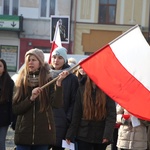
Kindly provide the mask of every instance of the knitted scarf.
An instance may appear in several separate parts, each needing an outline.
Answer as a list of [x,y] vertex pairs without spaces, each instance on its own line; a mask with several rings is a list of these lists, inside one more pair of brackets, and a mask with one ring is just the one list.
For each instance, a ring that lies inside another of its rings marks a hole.
[[27,76],[28,81],[28,85],[31,87],[37,87],[39,84],[39,71],[35,71],[37,72],[32,73],[34,72],[29,72],[29,74]]

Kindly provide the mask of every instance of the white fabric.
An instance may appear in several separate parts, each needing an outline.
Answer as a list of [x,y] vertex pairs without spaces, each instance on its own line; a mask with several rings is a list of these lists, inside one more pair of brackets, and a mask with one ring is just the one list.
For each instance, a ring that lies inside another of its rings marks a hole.
[[128,71],[129,72],[140,82],[149,90],[150,90],[150,46],[149,46],[140,29],[139,26],[137,26],[130,30],[133,30],[128,34],[127,34],[120,36],[123,38],[117,38],[117,41],[115,42],[110,43],[110,48],[111,46],[112,50],[119,61]]

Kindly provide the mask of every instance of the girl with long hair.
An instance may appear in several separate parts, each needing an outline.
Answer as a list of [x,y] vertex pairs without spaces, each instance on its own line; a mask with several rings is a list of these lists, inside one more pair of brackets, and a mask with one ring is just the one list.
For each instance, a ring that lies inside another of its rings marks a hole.
[[16,150],[47,150],[50,144],[55,144],[56,140],[56,134],[54,120],[53,116],[52,107],[58,108],[62,106],[62,90],[61,83],[64,78],[68,75],[67,71],[60,73],[56,83],[51,84],[43,89],[41,87],[51,80],[51,75],[49,71],[49,64],[44,61],[44,55],[42,50],[36,48],[30,50],[26,52],[25,57],[25,63],[24,67],[20,73],[16,82],[16,87],[14,96],[13,101],[13,111],[16,116],[17,114],[17,119],[15,129],[15,136],[14,140],[16,145]]
[[12,101],[13,93],[14,83],[9,74],[7,70],[7,65],[4,59],[0,58],[0,150],[5,150],[5,144],[6,136],[8,128],[12,121]]
[[77,149],[80,150],[85,150],[83,149],[90,150],[105,150],[107,146],[111,142],[114,128],[116,120],[116,111],[115,102],[108,97],[101,89],[97,87],[95,83],[87,76],[87,78],[85,84],[80,86],[77,92],[75,104],[74,108],[72,121],[70,127],[67,132],[66,138],[66,142],[70,145],[70,141],[74,141],[74,137],[77,142]]

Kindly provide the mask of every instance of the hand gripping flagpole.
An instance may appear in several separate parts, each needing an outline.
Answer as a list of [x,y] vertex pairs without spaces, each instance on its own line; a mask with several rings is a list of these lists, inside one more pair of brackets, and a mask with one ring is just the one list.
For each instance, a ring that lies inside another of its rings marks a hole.
[[[55,82],[55,80],[56,82],[59,77],[59,74],[57,77],[52,80],[41,87],[41,89],[44,89],[45,88],[49,85]],[[79,63],[77,64],[68,70],[66,68],[66,72],[67,71],[70,73],[72,73],[70,72],[79,66]]]

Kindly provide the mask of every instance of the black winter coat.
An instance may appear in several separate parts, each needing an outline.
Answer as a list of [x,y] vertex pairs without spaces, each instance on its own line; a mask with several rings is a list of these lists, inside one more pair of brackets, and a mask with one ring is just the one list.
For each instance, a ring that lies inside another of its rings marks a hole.
[[58,146],[61,147],[62,143],[62,139],[66,139],[65,138],[66,133],[71,121],[72,117],[73,110],[75,99],[76,93],[79,85],[77,77],[73,74],[71,74],[67,76],[68,77],[64,79],[62,83],[63,91],[63,107],[58,109],[53,109],[54,117],[56,128],[56,145],[54,146]]
[[[10,82],[9,86],[6,90],[6,92],[10,93],[9,94],[8,96],[8,100],[6,102],[0,103],[0,127],[5,126],[7,126],[11,124],[12,120],[12,115],[13,117],[12,112],[12,102],[13,90],[14,84],[13,80],[10,80]],[[9,89],[9,92],[8,91]]]
[[112,137],[116,121],[116,109],[115,102],[112,100],[107,96],[106,105],[106,107],[107,115],[105,119],[97,121],[92,120],[85,120],[83,117],[83,98],[84,88],[83,86],[79,88],[77,93],[76,100],[74,108],[73,116],[71,124],[69,130],[68,130],[66,135],[66,139],[73,141],[75,137],[80,140],[91,143],[102,143],[102,140],[105,138],[109,140],[110,143],[112,141]]

